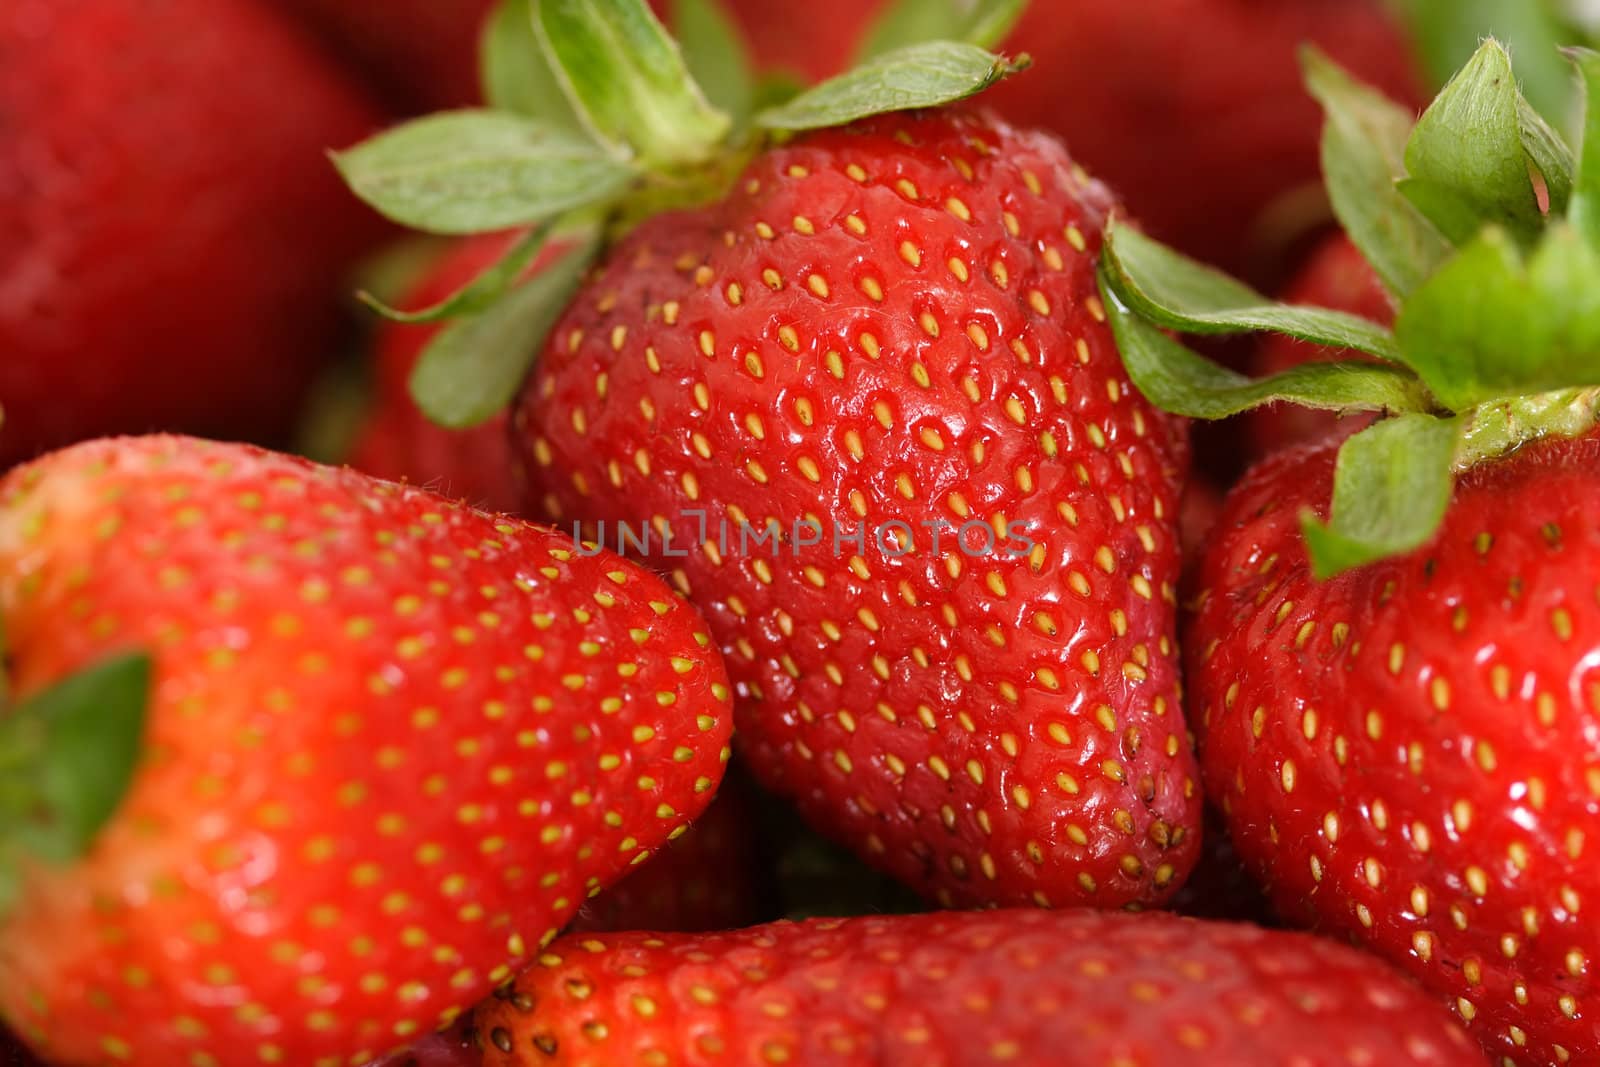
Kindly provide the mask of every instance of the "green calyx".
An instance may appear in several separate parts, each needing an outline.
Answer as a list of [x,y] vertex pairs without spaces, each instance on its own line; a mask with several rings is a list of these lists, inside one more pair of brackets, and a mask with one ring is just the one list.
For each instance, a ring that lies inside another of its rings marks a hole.
[[0,914],[14,901],[18,889],[22,859],[63,865],[83,856],[120,805],[131,784],[141,753],[153,667],[148,656],[133,654],[109,658],[19,702],[14,702],[4,676],[0,673]]
[[[1567,54],[1581,75],[1587,107],[1580,154],[1523,99],[1505,47],[1489,39],[1417,121],[1314,51],[1304,56],[1308,85],[1324,108],[1323,168],[1335,214],[1392,295],[1398,313],[1393,331],[1340,311],[1280,304],[1115,222],[1107,232],[1100,277],[1108,313],[1131,378],[1158,406],[1191,417],[1220,418],[1272,402],[1384,417],[1341,445],[1328,521],[1301,517],[1313,570],[1323,578],[1423,546],[1444,518],[1457,473],[1543,436],[1578,436],[1600,425],[1600,54],[1575,49]],[[1252,379],[1213,364],[1169,336],[1165,330],[1204,335],[1266,331],[1361,354],[1363,359],[1307,364],[1265,379]]]
[[[766,145],[805,130],[840,125],[885,112],[940,106],[971,96],[1027,65],[988,52],[1010,31],[1027,0],[895,0],[868,35],[859,67],[807,90],[780,76],[758,79],[719,0],[674,0],[676,39],[658,21],[644,0],[502,0],[485,29],[480,55],[486,107],[416,119],[333,157],[351,190],[386,217],[426,232],[460,236],[529,226],[533,232],[467,287],[431,308],[402,313],[368,298],[378,312],[404,322],[448,322],[418,363],[410,388],[421,409],[443,425],[461,428],[481,423],[506,408],[551,328],[607,239],[656,213],[711,201],[724,194],[745,162]],[[526,274],[550,236],[574,236],[558,266]]]

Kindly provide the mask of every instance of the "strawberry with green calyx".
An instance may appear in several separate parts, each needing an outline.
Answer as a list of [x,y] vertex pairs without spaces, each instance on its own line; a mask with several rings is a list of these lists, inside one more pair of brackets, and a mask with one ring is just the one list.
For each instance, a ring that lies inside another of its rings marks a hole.
[[1080,911],[1008,911],[785,922],[722,935],[691,937],[658,934],[572,935],[552,945],[531,968],[475,1014],[486,1067],[637,1067],[657,1063],[871,1067],[883,1064],[992,1065],[1083,1064],[1152,1067],[1196,1063],[1251,1067],[1459,1067],[1486,1062],[1443,1009],[1379,961],[1333,942],[1241,925],[1198,922],[1159,913],[1133,915]]
[[[1600,317],[1600,56],[1574,53],[1590,104],[1578,158],[1520,98],[1506,52],[1489,41],[1416,124],[1314,57],[1307,66],[1329,113],[1325,152],[1330,191],[1347,230],[1398,302],[1394,331],[1327,309],[1278,306],[1123,229],[1113,231],[1104,258],[1104,288],[1131,376],[1155,401],[1188,414],[1220,416],[1274,399],[1385,416],[1346,440],[1276,454],[1231,493],[1201,571],[1199,603],[1188,633],[1190,700],[1210,796],[1224,809],[1235,845],[1286,915],[1356,939],[1403,965],[1446,1000],[1501,1062],[1526,1067],[1592,1062],[1600,1053],[1597,929],[1588,911],[1600,885],[1587,845],[1600,833],[1600,681],[1594,666],[1600,643]],[[1255,382],[1206,363],[1160,331],[1267,328],[1364,353],[1372,361],[1310,364]]]
[[[1176,890],[1197,852],[1199,795],[1178,701],[1174,621],[1182,434],[1127,386],[1095,291],[1094,258],[1112,199],[1055,142],[964,111],[892,111],[949,102],[983,88],[1012,65],[970,44],[915,45],[756,114],[749,132],[705,102],[641,3],[567,4],[534,4],[540,36],[575,109],[595,133],[582,187],[601,195],[597,165],[637,195],[604,209],[596,271],[550,330],[513,420],[535,510],[617,543],[620,521],[707,614],[741,692],[740,742],[759,781],[796,802],[811,822],[923,894],[946,904],[1150,905]],[[387,196],[417,171],[399,146],[420,135],[416,125],[342,157],[347,175],[374,200],[447,224],[520,222],[505,200],[523,170],[500,162],[444,198],[436,181],[398,201]],[[515,312],[526,285],[453,331]],[[518,375],[536,352],[525,332],[497,334],[516,345]],[[419,402],[441,416],[445,390],[418,390]],[[597,60],[599,40],[630,43]]]
[[[704,808],[723,772],[730,719],[727,677],[695,612],[655,577],[609,554],[589,554],[558,533],[471,510],[431,494],[241,446],[158,436],[93,442],[45,457],[0,479],[0,601],[15,708],[1,719],[0,830],[13,887],[0,912],[0,1016],[43,1056],[62,1067],[363,1063],[449,1022],[525,962],[596,893],[642,862]],[[142,735],[136,771],[124,792],[131,737]],[[21,794],[36,778],[38,803]]]

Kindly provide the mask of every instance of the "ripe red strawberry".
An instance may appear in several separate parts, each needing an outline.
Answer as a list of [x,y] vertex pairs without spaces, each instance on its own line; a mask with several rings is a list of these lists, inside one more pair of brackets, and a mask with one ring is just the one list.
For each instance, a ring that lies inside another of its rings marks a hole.
[[759,864],[752,790],[737,777],[725,779],[714,800],[688,830],[622,881],[586,903],[569,929],[595,932],[637,930],[688,932],[731,929],[752,925],[774,915],[766,909],[765,886]]
[[278,0],[279,4],[303,20],[385,92],[386,99],[403,110],[470,106],[478,101],[477,50],[480,25],[496,3],[492,0],[385,0]]
[[1334,943],[1240,925],[1206,924],[1162,914],[1004,911],[781,923],[725,935],[572,935],[557,942],[515,984],[479,1009],[476,1021],[487,1067],[582,1067],[663,1062],[850,1067],[885,1064],[1075,1063],[1154,1067],[1183,1063],[1311,1067],[1455,1067],[1484,1062],[1442,1010],[1379,962]]
[[[1344,234],[1336,234],[1320,245],[1281,295],[1284,303],[1322,307],[1358,315],[1384,326],[1392,326],[1395,313],[1393,300],[1358,248]],[[1245,419],[1245,433],[1252,458],[1261,458],[1298,443],[1316,441],[1340,430],[1348,432],[1370,424],[1371,418],[1341,419],[1332,414],[1289,405],[1276,405],[1251,412]],[[1262,339],[1252,356],[1252,371],[1259,376],[1275,374],[1312,361],[1332,362],[1360,357],[1352,351],[1324,348],[1274,333]]]
[[[516,513],[521,505],[521,488],[514,478],[507,418],[502,415],[469,430],[451,430],[431,422],[415,405],[407,383],[419,356],[438,332],[438,326],[386,323],[378,329],[374,342],[374,407],[349,456],[351,466],[378,477],[416,484],[497,512]],[[468,238],[450,247],[408,292],[401,306],[421,309],[439,302],[472,281],[507,251],[510,239],[502,233]]]
[[[694,612],[656,579],[611,555],[585,556],[558,534],[469,510],[434,495],[244,447],[159,436],[87,443],[15,470],[0,483],[0,607],[11,683],[23,701],[76,670],[127,649],[148,649],[155,661],[144,761],[127,796],[89,852],[61,866],[23,860],[19,898],[0,918],[0,1012],[40,1052],[66,1067],[240,1064],[239,1049],[293,1065],[359,1064],[455,1018],[567,922],[584,898],[647,857],[704,807],[723,770],[729,721],[726,676]],[[5,857],[29,839],[6,839]]]
[[378,118],[355,88],[268,5],[241,0],[8,0],[0,9],[0,234],[7,249],[0,266],[0,400],[5,412],[0,468],[44,449],[108,432],[177,428],[236,437],[271,438],[285,431],[309,378],[338,331],[342,271],[379,231],[339,187],[323,152],[368,132]]
[[1190,629],[1191,685],[1211,793],[1227,808],[1237,847],[1285,914],[1367,942],[1453,999],[1461,1016],[1511,1063],[1587,1063],[1600,1055],[1594,959],[1600,958],[1600,934],[1586,912],[1600,896],[1600,875],[1587,850],[1600,831],[1600,672],[1592,650],[1600,646],[1600,435],[1542,442],[1465,475],[1438,536],[1426,549],[1319,584],[1312,579],[1296,517],[1302,506],[1324,511],[1331,489],[1335,446],[1289,451],[1266,461],[1232,494],[1204,569],[1205,600]]
[[[1011,903],[1119,905],[1154,902],[1176,888],[1195,858],[1199,801],[1178,702],[1173,629],[1182,436],[1128,387],[1095,292],[1094,258],[1112,197],[1075,167],[1057,141],[967,114],[895,115],[809,135],[759,155],[720,204],[651,218],[619,243],[555,328],[513,418],[526,463],[531,507],[618,544],[618,522],[671,528],[672,545],[652,537],[652,557],[706,613],[739,688],[741,745],[757,778],[878,866],[945,904]],[[774,523],[782,540],[739,543]]]

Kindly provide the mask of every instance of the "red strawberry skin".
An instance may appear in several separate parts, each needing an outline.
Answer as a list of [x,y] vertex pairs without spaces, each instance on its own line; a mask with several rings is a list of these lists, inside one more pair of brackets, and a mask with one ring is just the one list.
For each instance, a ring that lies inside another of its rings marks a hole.
[[[349,456],[349,463],[359,470],[388,480],[407,481],[497,512],[515,513],[520,509],[522,490],[515,480],[507,417],[502,415],[472,429],[454,430],[439,426],[426,417],[411,398],[408,380],[418,359],[441,327],[389,322],[379,327],[374,340],[374,407]],[[504,255],[513,237],[496,234],[468,238],[451,245],[406,294],[402,307],[420,309],[441,301],[465,286]]]
[[337,339],[346,265],[383,231],[343,190],[324,153],[367,135],[380,119],[356,88],[268,6],[241,0],[9,0],[0,9],[0,229],[7,252],[0,259],[0,401],[5,410],[0,468],[49,448],[103,433],[171,429],[268,440],[285,432],[312,373]]
[[767,908],[754,809],[756,798],[739,776],[731,775],[724,780],[714,800],[688,830],[624,880],[585,904],[570,929],[594,932],[634,930],[693,932],[740,928],[773,917]]
[[495,0],[348,0],[277,0],[278,4],[313,28],[344,58],[383,91],[386,100],[401,111],[418,111],[474,105],[479,99],[477,56],[481,24],[495,6]]
[[1185,1063],[1310,1067],[1457,1067],[1484,1062],[1445,1012],[1376,960],[1334,943],[1241,925],[1207,924],[1163,914],[1001,911],[782,923],[730,934],[701,937],[642,934],[564,937],[509,989],[477,1012],[486,1067],[613,1067],[652,1063],[866,1067],[881,1064],[975,1065],[1072,1063],[1159,1067]]
[[1600,834],[1600,718],[1600,435],[1540,443],[1464,475],[1439,536],[1428,548],[1317,584],[1310,577],[1296,518],[1303,507],[1323,511],[1331,490],[1335,445],[1289,451],[1262,464],[1232,493],[1205,564],[1203,601],[1189,632],[1191,695],[1210,795],[1225,809],[1235,845],[1285,915],[1358,940],[1406,968],[1450,1003],[1491,1050],[1520,1066],[1596,1062],[1600,1055],[1600,991],[1593,976],[1600,938],[1589,911],[1600,895],[1600,872],[1587,851]]
[[[1199,798],[1179,707],[1173,636],[1182,435],[1128,385],[1095,294],[1094,263],[1111,196],[1076,169],[1057,142],[969,115],[896,116],[806,137],[755,159],[723,204],[649,220],[617,247],[553,332],[514,416],[534,512],[567,522],[611,520],[605,540],[618,544],[616,521],[671,524],[673,545],[654,539],[652,559],[705,611],[739,688],[741,745],[759,782],[796,802],[811,822],[943,904],[1010,903],[1117,905],[1155,901],[1179,884],[1196,854]],[[783,545],[739,545],[740,521],[760,532],[771,517],[786,533]],[[956,528],[967,523],[1034,532],[989,543],[971,527],[958,547]],[[819,545],[800,545],[792,531],[810,515],[822,524]],[[694,509],[705,509],[710,551],[702,545]],[[935,550],[932,521],[950,524]]]
[[[1383,326],[1392,326],[1396,314],[1394,304],[1375,271],[1348,237],[1340,233],[1325,239],[1280,296],[1284,302],[1327,308],[1361,316]],[[1291,405],[1276,405],[1250,412],[1243,421],[1248,450],[1257,459],[1300,443],[1316,441],[1338,431],[1351,432],[1371,423],[1371,417],[1341,419],[1337,415]],[[1257,377],[1279,373],[1308,362],[1364,359],[1362,354],[1349,350],[1327,349],[1273,333],[1264,337],[1253,352],[1251,373]]]
[[70,1067],[243,1062],[231,1050],[269,1047],[291,1064],[362,1063],[445,1023],[488,992],[571,918],[586,894],[617,880],[702,810],[722,773],[729,722],[727,678],[694,612],[654,577],[611,556],[582,557],[563,536],[357,474],[238,446],[156,437],[90,442],[17,469],[0,482],[0,603],[13,682],[23,696],[119,649],[147,648],[157,657],[146,766],[91,854],[69,868],[28,868],[21,903],[0,921],[0,1013],[49,1060]]

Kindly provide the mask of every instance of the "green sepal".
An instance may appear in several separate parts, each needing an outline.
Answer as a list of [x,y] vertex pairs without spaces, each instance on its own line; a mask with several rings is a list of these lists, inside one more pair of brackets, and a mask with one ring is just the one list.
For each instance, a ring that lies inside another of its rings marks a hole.
[[455,322],[431,340],[413,369],[409,385],[413,400],[431,421],[447,428],[462,429],[480,425],[508,408],[542,347],[546,336],[568,305],[599,249],[599,233],[590,231],[567,253],[478,314]]
[[397,310],[366,290],[357,294],[362,301],[383,317],[392,321],[410,324],[431,323],[478,313],[500,298],[528,269],[535,261],[546,243],[552,227],[546,223],[535,227],[517,240],[497,262],[484,270],[470,282],[445,299],[425,308],[414,311]]
[[741,32],[719,0],[675,0],[673,13],[675,34],[688,71],[711,104],[729,115],[736,127],[742,126],[755,110],[756,80],[754,65]]
[[1398,0],[1397,7],[1411,31],[1410,37],[1434,84],[1444,84],[1470,58],[1486,35],[1505,42],[1516,59],[1516,73],[1524,93],[1538,111],[1564,124],[1572,102],[1570,72],[1557,60],[1557,48],[1581,38],[1556,10],[1553,0]]
[[1495,399],[1600,383],[1600,253],[1563,220],[1551,224],[1541,244],[1528,256],[1504,230],[1490,227],[1405,302],[1396,324],[1397,337],[1411,365],[1444,405],[1458,412]]
[[858,53],[858,63],[912,45],[935,41],[957,41],[988,49],[996,48],[1005,40],[1026,10],[1029,0],[897,0],[889,4],[868,28]]
[[146,654],[126,654],[93,665],[22,702],[0,718],[0,868],[12,865],[18,852],[48,863],[65,864],[83,856],[126,797],[141,757],[154,666]]
[[716,153],[733,124],[728,115],[712,106],[689,72],[682,52],[643,0],[534,0],[535,30],[546,55],[573,108],[595,137],[621,159],[636,156],[647,169],[668,168],[707,161]]
[[1404,154],[1415,120],[1411,113],[1360,82],[1317,50],[1308,47],[1301,53],[1308,89],[1323,107],[1326,117],[1321,146],[1322,165],[1332,207],[1342,226],[1391,292],[1402,297],[1413,290],[1452,254],[1451,245],[1395,185],[1404,175]]
[[1205,335],[1269,330],[1323,346],[1354,349],[1394,363],[1401,359],[1390,332],[1368,320],[1344,312],[1276,303],[1223,273],[1165,247],[1131,227],[1113,222],[1106,230],[1102,261],[1112,288],[1134,312],[1155,324],[1187,333]]
[[1028,65],[1025,57],[1014,62],[973,45],[950,42],[929,42],[877,56],[854,69],[802,93],[785,104],[762,111],[756,117],[756,124],[766,129],[796,131],[837,126],[876,114],[941,106],[974,95]]
[[1382,420],[1343,442],[1336,463],[1330,520],[1325,524],[1308,512],[1300,520],[1314,574],[1319,581],[1384,558],[1410,552],[1432,539],[1446,512],[1453,493],[1453,463],[1461,432],[1460,420],[1416,414]]
[[1600,53],[1587,49],[1573,48],[1566,53],[1576,67],[1582,80],[1584,104],[1581,146],[1572,199],[1568,211],[1568,219],[1591,247],[1600,249]]
[[1284,402],[1335,412],[1414,412],[1430,410],[1430,400],[1420,383],[1406,370],[1386,364],[1348,361],[1306,363],[1265,379],[1253,379],[1221,366],[1193,352],[1122,303],[1103,269],[1100,278],[1102,296],[1117,345],[1130,380],[1150,401],[1165,410],[1183,416],[1212,420],[1228,417],[1269,403]]
[[1509,56],[1500,43],[1488,39],[1418,120],[1407,146],[1405,160],[1408,177],[1400,182],[1400,190],[1447,237],[1458,245],[1471,241],[1485,225],[1501,225],[1526,246],[1536,242],[1545,224],[1529,168],[1544,170],[1554,206],[1570,191],[1571,157],[1556,134],[1527,108],[1518,91]]
[[546,125],[578,133],[583,131],[582,123],[572,108],[540,45],[534,28],[532,0],[502,0],[485,23],[479,46],[479,66],[484,100],[491,109],[510,112],[541,120]]
[[609,157],[591,141],[559,128],[509,113],[481,110],[447,112],[412,121],[333,157],[342,175],[356,194],[388,218],[419,230],[448,235],[472,234],[531,225],[575,208],[615,199],[635,178],[634,169]]

